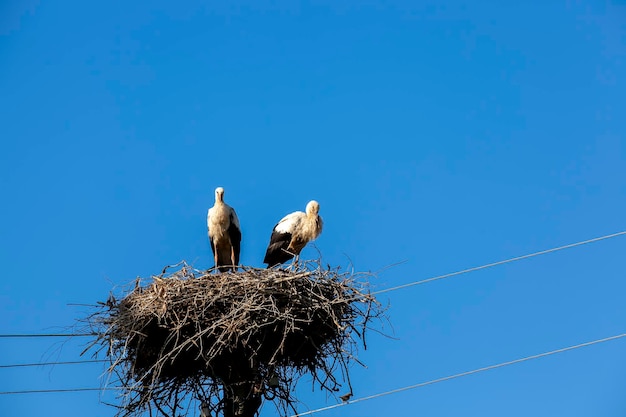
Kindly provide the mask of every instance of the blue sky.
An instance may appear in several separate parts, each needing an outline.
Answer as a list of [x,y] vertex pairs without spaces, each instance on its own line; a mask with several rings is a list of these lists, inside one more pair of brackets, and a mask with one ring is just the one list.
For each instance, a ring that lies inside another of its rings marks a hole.
[[[392,1],[342,2],[257,1],[210,5],[204,2],[111,2],[9,0],[0,3],[0,190],[1,334],[64,331],[87,311],[67,304],[103,301],[114,286],[159,272],[164,266],[184,259],[201,269],[212,265],[206,230],[206,209],[213,204],[215,186],[226,187],[226,201],[237,210],[243,228],[242,263],[260,267],[272,226],[286,213],[303,209],[309,199],[319,200],[326,228],[316,244],[326,262],[370,272],[404,260],[371,282],[380,289],[626,229],[626,126],[623,115],[626,92],[626,5],[622,2],[429,2]],[[397,341],[371,334],[369,348],[360,355],[369,368],[353,368],[356,398],[569,345],[626,332],[624,306],[626,237],[618,238],[383,295]],[[319,413],[324,416],[422,415],[427,416],[623,416],[626,411],[626,341],[617,341]],[[98,364],[0,369],[0,391],[98,387],[103,370]],[[1,396],[0,409],[7,415],[113,416],[115,409],[102,404],[98,392]],[[88,340],[0,339],[1,364],[77,359]],[[309,386],[305,379],[302,388],[303,410],[336,403]],[[267,404],[261,416],[274,416],[274,408]],[[307,248],[302,256],[316,257],[315,248]]]

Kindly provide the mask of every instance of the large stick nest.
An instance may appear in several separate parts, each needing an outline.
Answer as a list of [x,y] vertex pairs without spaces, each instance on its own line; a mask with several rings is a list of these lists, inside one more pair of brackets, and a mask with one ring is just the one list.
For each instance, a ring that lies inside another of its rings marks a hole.
[[178,264],[175,272],[166,274],[167,268],[144,286],[139,278],[116,299],[112,294],[86,321],[98,337],[88,348],[106,356],[110,361],[109,371],[116,377],[115,381],[124,389],[118,414],[125,416],[138,415],[147,410],[158,410],[164,415],[175,415],[182,406],[182,398],[189,393],[194,400],[210,405],[215,414],[224,412],[224,397],[233,386],[242,385],[251,387],[248,395],[275,401],[278,408],[285,414],[295,401],[291,394],[297,378],[309,372],[322,389],[336,393],[342,382],[349,384],[348,365],[355,357],[357,345],[365,345],[365,331],[373,318],[382,318],[383,309],[368,291],[367,274],[358,274],[322,267],[318,260],[285,270],[244,268],[237,272],[217,273],[193,269],[184,263]]

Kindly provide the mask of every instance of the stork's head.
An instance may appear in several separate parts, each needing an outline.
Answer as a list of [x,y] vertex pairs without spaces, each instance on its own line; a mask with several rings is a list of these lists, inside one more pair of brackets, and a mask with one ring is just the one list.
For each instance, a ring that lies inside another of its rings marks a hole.
[[223,202],[224,190],[222,187],[219,187],[215,189],[215,197],[216,201],[218,201]]
[[313,200],[312,200],[307,204],[306,209],[306,213],[309,215],[317,215],[319,212],[319,204],[317,201]]

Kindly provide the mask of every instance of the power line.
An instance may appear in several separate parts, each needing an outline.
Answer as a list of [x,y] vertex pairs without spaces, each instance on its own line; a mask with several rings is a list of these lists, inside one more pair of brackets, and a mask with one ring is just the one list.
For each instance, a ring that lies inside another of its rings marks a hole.
[[[626,337],[626,333],[579,344],[542,353],[506,362],[452,375],[384,392],[329,406],[290,416],[293,417],[308,415],[340,407],[349,404],[360,402],[385,396],[421,387],[486,371],[519,363],[580,348],[593,345]],[[29,390],[17,391],[8,391],[0,392],[0,395],[23,394],[50,393],[85,392],[91,391],[120,390],[125,388],[117,387],[103,387],[101,388],[84,388],[62,389]]]
[[389,292],[434,281],[452,277],[505,264],[538,256],[588,244],[620,236],[626,234],[626,231],[623,231],[578,242],[557,247],[536,252],[499,261],[450,273],[429,278],[413,282],[392,287],[372,292],[371,295],[374,295]]
[[[586,240],[573,243],[536,252],[503,260],[446,274],[440,275],[376,291],[369,294],[375,295],[393,291],[427,283],[468,273],[493,267],[546,254],[580,246],[624,235],[626,235],[626,230]],[[72,337],[97,336],[97,333],[76,333],[74,334],[0,334],[0,338],[58,337]]]
[[57,389],[50,389],[32,390],[10,391],[1,391],[0,395],[31,394],[50,393],[82,392],[93,391],[121,390],[125,388],[107,387],[102,387],[100,388],[79,388]]
[[[577,349],[626,337],[626,333],[616,335],[575,345],[517,359],[485,367],[435,379],[420,383],[352,400],[313,410],[308,411],[290,416],[295,417],[309,415],[339,407],[346,405],[373,399],[417,388],[466,376],[511,365]],[[32,394],[45,393],[60,393],[73,392],[96,391],[123,390],[129,389],[125,387],[102,387],[100,388],[79,388],[57,389],[26,390],[14,391],[0,391],[0,395]]]
[[346,405],[373,399],[417,388],[466,376],[511,365],[544,357],[576,349],[626,337],[626,333],[616,335],[591,341],[534,355],[497,364],[435,379],[404,387],[344,402],[312,410],[290,416],[295,417],[308,415],[340,407]]
[[95,360],[73,361],[66,361],[50,362],[34,363],[18,364],[0,365],[0,369],[5,368],[28,367],[42,366],[65,365],[83,364],[92,363],[96,363],[109,362],[103,359],[101,360]]
[[57,333],[59,334],[52,333],[50,334],[0,334],[0,338],[25,338],[48,337],[72,337],[93,336],[97,336],[99,333],[85,333],[65,334]]

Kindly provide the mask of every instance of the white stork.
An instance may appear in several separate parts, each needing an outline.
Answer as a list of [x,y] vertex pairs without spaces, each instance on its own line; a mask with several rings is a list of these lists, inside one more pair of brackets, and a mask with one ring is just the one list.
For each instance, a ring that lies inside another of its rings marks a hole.
[[301,250],[305,247],[307,243],[315,239],[321,234],[323,226],[322,218],[319,215],[319,202],[312,200],[306,205],[306,212],[297,211],[287,215],[278,222],[273,229],[268,247],[263,262],[267,264],[268,268],[285,262],[300,254]]
[[241,232],[238,218],[234,209],[223,202],[224,190],[221,186],[215,189],[215,205],[208,210],[207,219],[208,235],[214,257],[215,265],[221,272],[225,272],[231,269],[236,271],[240,256]]

